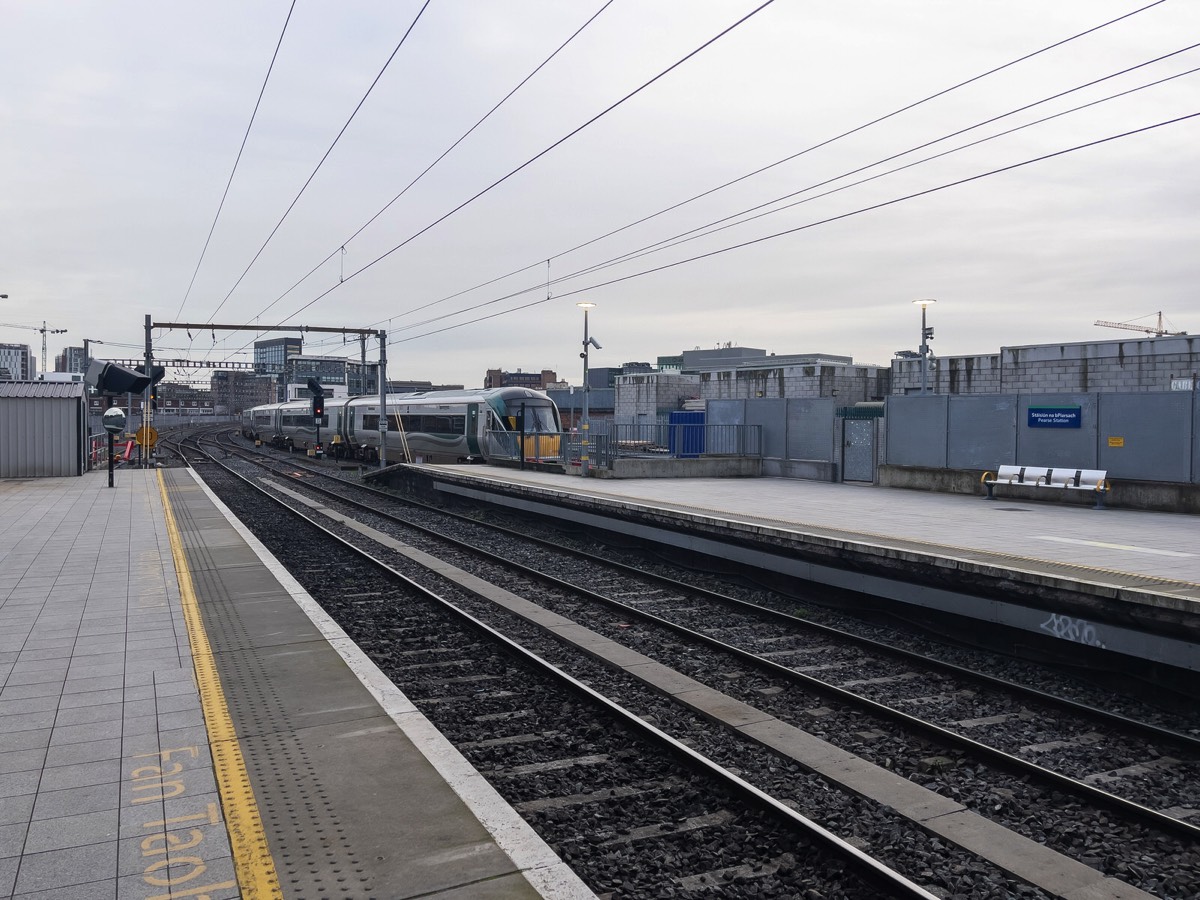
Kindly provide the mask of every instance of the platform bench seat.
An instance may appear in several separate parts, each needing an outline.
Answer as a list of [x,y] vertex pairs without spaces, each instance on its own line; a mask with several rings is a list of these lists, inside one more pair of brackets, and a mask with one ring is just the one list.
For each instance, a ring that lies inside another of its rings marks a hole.
[[1055,488],[1069,490],[1081,490],[1095,492],[1097,509],[1104,509],[1104,498],[1108,491],[1107,470],[1076,469],[1068,467],[1047,467],[1003,465],[994,472],[985,472],[981,479],[987,490],[986,500],[995,500],[994,490],[997,485],[1020,485],[1039,488]]

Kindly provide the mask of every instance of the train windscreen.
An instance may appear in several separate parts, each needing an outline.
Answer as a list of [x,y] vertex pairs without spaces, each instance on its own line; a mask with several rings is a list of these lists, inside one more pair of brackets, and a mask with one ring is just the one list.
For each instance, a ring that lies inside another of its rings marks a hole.
[[519,430],[519,421],[517,417],[521,414],[523,405],[525,417],[524,430],[527,433],[556,433],[559,429],[555,418],[553,406],[543,405],[535,405],[527,401],[512,401],[508,403],[509,423],[512,430]]

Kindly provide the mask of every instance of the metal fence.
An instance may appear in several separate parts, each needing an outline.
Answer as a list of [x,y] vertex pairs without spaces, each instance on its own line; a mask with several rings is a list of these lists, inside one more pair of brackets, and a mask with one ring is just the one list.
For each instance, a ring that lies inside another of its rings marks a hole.
[[[1113,478],[1200,484],[1200,391],[1041,394],[892,396],[887,401],[887,464],[956,469],[993,469],[1000,464],[1043,465],[1050,467],[1103,469]],[[1038,413],[1061,412],[1062,427],[1048,425]]]
[[[608,434],[590,434],[588,445],[589,466],[611,469],[614,460],[620,458],[692,458],[720,456],[762,458],[762,425],[665,424],[610,424]],[[524,453],[520,452],[521,436],[512,432],[488,431],[487,436],[489,458],[516,460],[556,461],[566,466],[580,466],[583,453],[583,437],[580,432],[524,435]]]
[[489,459],[493,458],[515,460],[561,461],[564,435],[555,432],[551,433],[528,433],[523,435],[513,432],[492,430],[485,433],[486,454]]
[[762,428],[758,425],[709,424],[699,423],[614,424],[610,428],[609,441],[612,454],[618,457],[647,458],[691,458],[721,456],[762,458]]

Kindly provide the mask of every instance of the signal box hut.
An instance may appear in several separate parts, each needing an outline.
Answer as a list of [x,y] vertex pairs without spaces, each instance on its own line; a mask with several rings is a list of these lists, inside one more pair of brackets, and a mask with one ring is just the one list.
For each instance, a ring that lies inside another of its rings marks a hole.
[[0,478],[80,476],[88,469],[88,418],[84,384],[77,382],[0,381]]

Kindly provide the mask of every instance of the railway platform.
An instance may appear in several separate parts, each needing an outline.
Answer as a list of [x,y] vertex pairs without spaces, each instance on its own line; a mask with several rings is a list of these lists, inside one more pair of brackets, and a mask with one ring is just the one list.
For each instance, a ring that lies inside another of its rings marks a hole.
[[0,897],[104,900],[108,898],[357,897],[514,898],[594,896],[413,707],[188,470],[121,471],[112,490],[103,471],[75,478],[0,481]]
[[953,614],[975,625],[1005,625],[1011,634],[1053,639],[1120,656],[1148,667],[1167,666],[1191,679],[1200,674],[1200,552],[1194,515],[1045,504],[870,486],[772,478],[591,479],[540,471],[475,466],[401,467],[391,481],[410,481],[409,488],[495,503],[568,520],[583,528],[592,527],[736,561],[787,576],[871,596],[903,614]]

